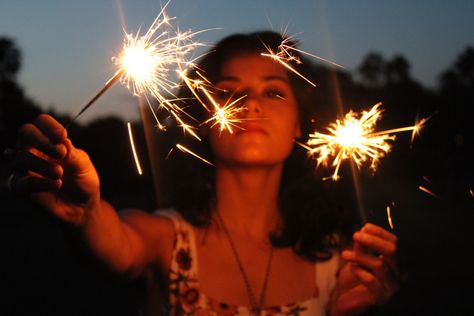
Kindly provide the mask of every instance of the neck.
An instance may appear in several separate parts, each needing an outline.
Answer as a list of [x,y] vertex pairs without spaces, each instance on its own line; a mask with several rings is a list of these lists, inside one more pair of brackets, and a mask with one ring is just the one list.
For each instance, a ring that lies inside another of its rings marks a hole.
[[277,224],[279,219],[278,206],[278,195],[282,170],[282,166],[264,168],[241,169],[221,167],[217,168],[216,177],[216,192],[217,198],[216,211],[218,211],[222,219],[234,234],[241,234],[251,239],[267,241],[269,232],[273,230]]

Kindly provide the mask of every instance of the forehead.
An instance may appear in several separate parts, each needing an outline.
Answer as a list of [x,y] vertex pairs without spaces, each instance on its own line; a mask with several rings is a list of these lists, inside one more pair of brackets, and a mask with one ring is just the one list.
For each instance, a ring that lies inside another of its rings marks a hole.
[[285,68],[277,62],[268,57],[262,56],[258,53],[245,53],[243,54],[239,54],[232,57],[223,62],[220,72],[221,80],[228,78],[227,77],[240,79],[251,78],[257,78],[274,77],[284,79],[284,81],[288,81],[288,75]]

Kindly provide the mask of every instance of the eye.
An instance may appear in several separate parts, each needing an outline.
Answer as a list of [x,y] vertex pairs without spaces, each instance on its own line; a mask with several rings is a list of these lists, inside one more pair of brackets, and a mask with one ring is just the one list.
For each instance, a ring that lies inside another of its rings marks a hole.
[[275,89],[271,88],[273,89],[268,89],[264,91],[264,96],[270,98],[274,99],[278,99],[285,100],[285,96],[284,92],[279,89]]
[[233,92],[227,89],[221,89],[217,91],[215,95],[217,96],[215,97],[221,100],[227,100],[231,98],[233,94]]

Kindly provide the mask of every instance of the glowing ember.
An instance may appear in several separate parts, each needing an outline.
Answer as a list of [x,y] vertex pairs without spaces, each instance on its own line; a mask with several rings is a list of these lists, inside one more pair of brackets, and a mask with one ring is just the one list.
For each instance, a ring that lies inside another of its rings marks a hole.
[[129,135],[130,143],[134,159],[136,164],[137,170],[140,175],[142,175],[142,171],[141,167],[136,150],[133,138],[132,130],[130,122],[127,122],[128,131]]
[[393,230],[394,228],[391,215],[391,210],[390,206],[388,206],[386,207],[388,222],[389,224],[391,229]]
[[434,193],[428,189],[422,186],[417,187],[422,191],[436,198],[438,198],[438,196]]
[[207,160],[198,155],[185,147],[179,144],[176,144],[176,147],[182,151],[191,155],[212,166],[214,166],[214,164],[213,164]]

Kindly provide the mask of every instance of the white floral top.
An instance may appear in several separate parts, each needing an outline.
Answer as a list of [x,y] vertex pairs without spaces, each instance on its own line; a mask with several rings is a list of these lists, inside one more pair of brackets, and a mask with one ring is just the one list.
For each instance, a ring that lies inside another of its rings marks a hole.
[[[158,214],[168,217],[172,220],[175,226],[175,242],[169,276],[169,296],[167,306],[164,311],[164,315],[221,316],[237,316],[252,315],[249,306],[239,306],[218,302],[202,293],[199,288],[196,242],[192,226],[188,223],[175,211],[160,211]],[[335,254],[329,261],[315,263],[315,268],[317,269],[316,278],[317,293],[309,299],[284,305],[272,306],[265,306],[259,316],[317,316],[326,314],[326,307],[331,292],[336,282],[336,275],[339,264],[339,255]]]

